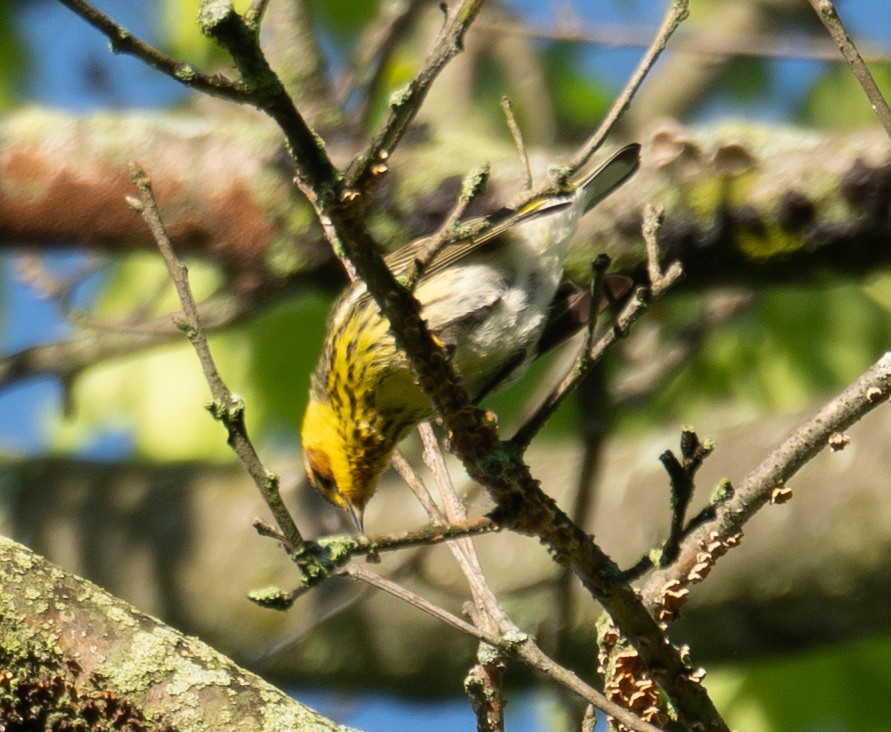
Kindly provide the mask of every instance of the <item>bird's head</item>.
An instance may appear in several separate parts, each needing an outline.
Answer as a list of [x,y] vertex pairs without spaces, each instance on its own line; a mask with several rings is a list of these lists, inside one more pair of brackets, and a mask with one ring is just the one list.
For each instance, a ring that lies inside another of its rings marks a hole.
[[365,507],[375,489],[379,477],[386,466],[394,445],[384,445],[380,439],[358,425],[342,423],[329,402],[311,397],[303,422],[302,439],[306,470],[309,481],[317,491],[329,501],[350,515],[360,533],[364,533],[363,516]]

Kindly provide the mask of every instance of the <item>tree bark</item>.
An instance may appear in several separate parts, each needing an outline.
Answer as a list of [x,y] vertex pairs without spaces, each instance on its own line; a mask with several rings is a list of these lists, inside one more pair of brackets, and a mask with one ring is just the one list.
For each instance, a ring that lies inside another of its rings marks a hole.
[[[289,697],[194,638],[187,637],[79,577],[67,573],[22,546],[0,536],[0,651],[2,672],[17,680],[0,692],[3,721],[15,722],[15,714],[38,714],[60,719],[107,723],[112,730],[130,719],[129,729],[206,731],[337,730],[342,728]],[[39,694],[41,704],[31,709],[26,698],[18,708],[16,694]],[[44,718],[24,717],[25,728],[43,728]]]

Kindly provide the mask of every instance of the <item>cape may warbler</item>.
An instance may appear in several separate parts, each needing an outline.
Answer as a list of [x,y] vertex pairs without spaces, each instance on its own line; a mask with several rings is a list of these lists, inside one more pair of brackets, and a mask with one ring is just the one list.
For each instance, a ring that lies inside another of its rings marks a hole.
[[[630,144],[619,151],[596,171],[574,183],[561,195],[539,198],[518,209],[505,209],[465,225],[474,234],[448,241],[424,263],[430,240],[420,239],[391,254],[386,261],[395,274],[404,274],[420,260],[421,274],[413,289],[431,331],[446,345],[471,397],[476,400],[519,377],[540,353],[577,330],[581,323],[565,328],[567,303],[560,285],[567,248],[582,215],[637,170],[640,146]],[[404,354],[397,348],[386,321],[362,282],[353,282],[336,301],[329,316],[322,354],[311,380],[310,397],[301,431],[308,479],[324,497],[350,514],[361,532],[363,511],[395,447],[413,426],[434,414],[430,402],[415,381]],[[563,321],[562,334],[550,325]]]

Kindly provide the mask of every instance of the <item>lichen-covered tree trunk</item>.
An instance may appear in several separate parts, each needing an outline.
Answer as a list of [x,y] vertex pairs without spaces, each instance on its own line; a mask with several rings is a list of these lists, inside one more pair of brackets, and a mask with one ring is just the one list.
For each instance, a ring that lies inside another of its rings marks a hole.
[[235,664],[196,639],[184,635],[139,611],[89,582],[64,571],[19,544],[0,537],[0,720],[16,729],[49,729],[49,720],[66,719],[73,729],[229,732],[233,729],[262,732],[305,730],[335,730],[342,729]]

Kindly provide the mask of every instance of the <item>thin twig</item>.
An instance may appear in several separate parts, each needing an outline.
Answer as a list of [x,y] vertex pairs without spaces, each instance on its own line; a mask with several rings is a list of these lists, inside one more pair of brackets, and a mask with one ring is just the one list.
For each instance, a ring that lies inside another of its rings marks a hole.
[[517,648],[517,655],[534,668],[539,670],[597,708],[634,732],[657,732],[658,728],[643,720],[627,709],[613,702],[582,680],[573,672],[560,665],[541,650],[528,636]]
[[832,1],[828,0],[809,0],[812,7],[836,43],[843,56],[861,85],[874,111],[887,134],[891,137],[891,110],[862,57],[846,30]]
[[545,196],[560,189],[568,177],[585,166],[609,134],[621,115],[628,106],[649,72],[665,48],[671,36],[687,16],[689,0],[673,0],[656,34],[634,72],[612,105],[604,118],[589,138],[568,163],[556,169],[558,173],[557,179],[546,180],[538,188],[531,190],[523,200],[515,202],[518,207],[538,196]]
[[[424,449],[423,456],[424,461],[433,476],[440,493],[447,519],[451,522],[466,521],[466,512],[457,494],[435,435],[429,423],[424,423],[418,427]],[[507,616],[498,606],[496,597],[487,584],[479,560],[474,543],[468,538],[450,544],[449,547],[468,581],[478,607],[485,606],[489,617],[499,621],[506,620]]]
[[186,268],[176,255],[159,214],[151,187],[151,180],[136,162],[130,164],[130,175],[140,194],[140,199],[127,199],[131,206],[141,214],[157,243],[179,296],[185,318],[183,329],[196,351],[213,397],[211,413],[222,421],[229,434],[229,442],[258,487],[292,552],[300,553],[304,546],[304,541],[279,492],[279,477],[264,467],[248,436],[244,422],[244,404],[229,391],[216,368],[190,287]]
[[645,78],[665,48],[671,36],[688,14],[688,0],[673,0],[653,40],[627,83],[598,127],[581,149],[573,158],[569,165],[572,171],[579,170],[587,163],[609,134],[621,114],[630,103]]
[[108,37],[113,52],[132,55],[169,77],[192,89],[241,103],[249,103],[247,87],[243,83],[231,80],[219,74],[211,76],[202,73],[189,64],[173,58],[140,39],[116,23],[89,3],[82,0],[59,0],[59,2],[77,14]]
[[524,173],[524,188],[528,190],[532,190],[533,180],[531,166],[528,154],[520,128],[514,112],[512,103],[508,96],[503,96],[501,100],[501,105],[504,112],[508,128],[514,141]]
[[354,563],[350,563],[343,568],[342,573],[378,588],[400,599],[462,632],[494,647],[504,649],[510,654],[516,654],[531,666],[543,672],[607,714],[619,721],[635,732],[659,732],[658,728],[643,721],[626,709],[609,700],[602,694],[581,680],[572,672],[560,666],[538,649],[531,637],[519,631],[514,636],[505,638],[475,626],[431,603],[424,598],[389,580]]
[[647,255],[647,266],[649,281],[654,285],[662,280],[664,274],[661,267],[658,243],[658,233],[664,218],[664,209],[655,207],[651,204],[647,204],[645,208],[642,229],[642,233],[645,243]]
[[681,456],[680,460],[670,449],[666,451],[659,457],[669,476],[671,494],[670,499],[671,517],[668,537],[665,541],[659,557],[660,566],[668,565],[677,556],[680,542],[684,534],[686,514],[695,490],[695,476],[706,458],[712,452],[714,445],[709,441],[702,441],[693,430],[686,428],[681,433]]
[[485,190],[489,180],[491,169],[489,163],[484,163],[476,169],[467,174],[462,181],[462,186],[456,203],[449,215],[434,236],[434,239],[439,239],[446,242],[450,236],[454,234],[453,230],[460,222],[469,207]]
[[398,584],[367,570],[354,562],[345,567],[346,574],[355,579],[360,580],[380,589],[400,599],[462,632],[470,636],[497,645],[501,642],[496,635],[490,634],[435,605],[419,595],[410,591]]
[[432,524],[441,525],[446,523],[446,518],[439,509],[419,474],[397,448],[393,454],[391,461],[393,467],[416,497]]
[[[658,265],[650,262],[650,271],[658,276],[650,290],[639,288],[620,313],[614,325],[592,344],[588,340],[570,370],[531,416],[517,431],[510,441],[517,449],[526,447],[566,397],[574,390],[577,385],[603,357],[607,351],[628,334],[633,324],[643,315],[652,300],[659,296],[681,279],[683,272],[678,262],[674,262],[664,275]],[[658,248],[648,249],[648,255],[658,260]]]
[[[465,676],[464,688],[477,719],[477,729],[498,732],[503,731],[505,705],[503,683],[507,659],[504,649],[498,645],[481,643],[477,653],[477,663],[473,665]],[[515,628],[485,578],[474,543],[469,539],[463,539],[448,546],[469,584],[474,601],[466,608],[475,626],[504,638],[508,635],[505,630]],[[438,442],[428,422],[418,426],[424,449],[423,459],[434,477],[449,521],[462,520],[466,515],[448,471]]]
[[665,271],[661,266],[661,254],[658,239],[659,233],[664,217],[664,209],[648,203],[643,210],[642,234],[645,241],[647,258],[647,268],[651,292],[654,299],[659,297],[683,276],[683,270],[679,261],[673,261]]
[[[419,425],[418,429],[423,448],[423,461],[430,471],[438,488],[448,520],[453,521],[466,519],[466,512],[457,494],[435,434],[431,425],[426,422]],[[472,542],[462,543],[466,548],[473,549]]]
[[346,188],[362,190],[374,175],[374,167],[389,158],[418,112],[432,84],[445,65],[456,55],[463,50],[463,37],[481,8],[484,0],[463,0],[458,8],[449,10],[444,2],[442,7],[446,15],[445,22],[430,53],[423,66],[405,88],[391,97],[388,116],[365,151],[353,161],[346,174]]
[[409,287],[414,287],[429,265],[444,247],[455,240],[457,236],[462,238],[466,236],[465,232],[459,231],[459,225],[468,208],[487,187],[491,169],[487,162],[466,175],[462,182],[462,187],[455,205],[449,215],[434,234],[418,243],[413,261],[409,263],[404,274],[408,275]]
[[[449,544],[450,549],[469,584],[475,603],[474,619],[477,625],[493,632],[504,632],[515,627],[499,603],[496,595],[489,585],[484,575],[474,543],[469,537]],[[444,461],[443,455],[432,429],[426,422],[420,426],[419,430],[424,448],[424,460],[433,475],[440,492],[448,520],[452,522],[466,521],[466,511],[458,497]]]
[[[708,37],[703,37],[697,29],[690,33],[677,33],[672,39],[672,52],[706,56],[711,59],[728,57],[814,60],[839,62],[838,49],[832,42],[822,37],[812,36],[799,37],[788,34],[771,33],[765,30],[724,39],[719,43]],[[562,27],[550,28],[501,18],[481,17],[475,23],[475,29],[494,35],[508,34],[535,39],[580,43],[613,48],[647,48],[652,44],[653,28],[623,24],[597,23],[596,27],[584,29],[577,27]],[[891,63],[891,50],[872,46],[866,48],[862,54],[868,62]]]
[[478,516],[444,524],[435,524],[409,531],[368,536],[362,535],[354,537],[355,546],[350,553],[362,553],[394,550],[414,546],[427,546],[446,541],[458,540],[473,535],[491,533],[499,530],[499,526],[488,516]]

